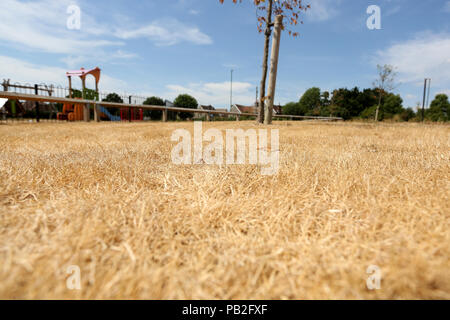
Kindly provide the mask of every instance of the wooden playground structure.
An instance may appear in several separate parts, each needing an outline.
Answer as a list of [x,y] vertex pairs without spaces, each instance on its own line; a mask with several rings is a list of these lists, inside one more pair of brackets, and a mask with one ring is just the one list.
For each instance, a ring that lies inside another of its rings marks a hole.
[[[90,121],[90,105],[81,103],[64,103],[62,113],[58,113],[57,118],[58,120],[79,121]],[[101,72],[100,68],[96,67],[96,68],[89,70],[82,69],[74,71],[69,71],[65,74],[68,78],[69,84],[69,98],[72,99],[73,97],[72,81],[72,77],[79,77],[82,82],[82,95],[81,100],[86,100],[86,77],[90,75],[94,76],[95,80],[95,90],[97,99],[98,101],[98,85],[100,80]],[[97,121],[99,116],[97,106],[94,106],[94,120]]]
[[[68,71],[66,74],[69,84],[69,99],[77,99],[86,100],[86,77],[91,74],[95,79],[95,85],[96,101],[99,101],[99,83],[101,75],[101,69],[97,67],[93,69],[88,70],[82,69],[73,71]],[[57,118],[58,120],[79,121],[90,121],[90,104],[76,103],[64,103],[62,112],[58,114]],[[121,108],[120,111],[120,121],[143,121],[143,109]],[[113,116],[108,113],[103,106],[99,111],[99,105],[94,103],[94,121],[98,122],[102,119],[109,119],[113,122]],[[72,81],[72,77],[79,77],[82,82],[82,98],[77,98],[73,97]]]

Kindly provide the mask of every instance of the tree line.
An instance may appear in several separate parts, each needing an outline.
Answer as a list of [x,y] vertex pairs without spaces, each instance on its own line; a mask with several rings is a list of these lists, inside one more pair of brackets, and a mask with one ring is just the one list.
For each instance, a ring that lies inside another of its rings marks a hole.
[[[174,106],[178,108],[197,109],[198,105],[197,100],[193,97],[187,94],[181,94],[173,101]],[[185,120],[193,117],[194,113],[184,112],[174,112],[168,111],[168,120],[176,120],[178,116],[181,120]],[[161,106],[165,106],[164,100],[159,97],[153,96],[148,98],[142,103],[145,105]],[[144,117],[147,117],[153,120],[160,120],[162,116],[162,110],[144,110]],[[105,102],[124,103],[123,99],[116,93],[110,93],[101,101]],[[112,114],[117,116],[120,111],[116,108],[108,108],[108,111]]]
[[[337,89],[332,92],[322,91],[316,86],[307,90],[297,102],[290,102],[283,106],[282,113],[288,115],[334,117],[341,117],[345,120],[358,119],[364,119],[371,120],[375,119],[378,110],[378,121],[388,120],[395,121],[421,121],[422,117],[421,107],[416,113],[412,108],[404,108],[402,96],[376,88],[369,88],[361,90],[357,87],[351,89],[343,88]],[[450,121],[450,106],[449,97],[445,94],[437,94],[429,108],[425,110],[424,116],[427,121],[443,122]],[[174,107],[196,109],[199,104],[195,98],[187,94],[180,94],[174,101]],[[193,117],[193,113],[183,112],[168,112],[168,120],[176,120],[178,116],[182,121]],[[166,102],[161,98],[153,96],[146,99],[143,104],[147,105],[164,106]],[[159,110],[144,110],[144,116],[154,120],[160,120],[163,112]],[[123,103],[123,99],[117,93],[110,93],[101,101]],[[95,100],[95,91],[85,93],[87,98]],[[117,115],[120,111],[116,108],[109,108],[112,114]],[[81,92],[76,92],[74,96],[81,96]]]
[[[307,90],[299,100],[298,102],[289,102],[283,108],[283,113],[288,115],[336,117],[341,117],[346,120],[355,119],[375,119],[378,110],[378,120],[408,121],[421,120],[422,116],[421,109],[417,113],[411,108],[404,108],[402,96],[382,90],[369,88],[361,90],[357,87],[352,89],[342,88],[335,90],[331,93],[327,91],[322,91],[319,87],[314,87]],[[449,121],[450,104],[448,96],[444,94],[438,94],[432,102],[429,108],[425,110],[425,119],[431,121]]]

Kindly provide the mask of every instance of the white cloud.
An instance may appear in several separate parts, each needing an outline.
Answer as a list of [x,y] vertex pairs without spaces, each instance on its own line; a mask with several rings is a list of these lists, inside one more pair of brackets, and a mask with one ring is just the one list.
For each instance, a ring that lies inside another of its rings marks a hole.
[[212,42],[210,37],[202,32],[196,27],[187,26],[175,19],[166,19],[152,22],[152,23],[146,26],[128,30],[118,29],[114,35],[121,39],[147,38],[161,46],[167,46],[176,44],[182,42],[190,42],[196,44],[211,44]]
[[412,83],[423,82],[423,78],[432,78],[434,84],[443,87],[449,87],[450,79],[450,34],[440,33],[442,34],[433,34],[428,32],[420,34],[414,39],[395,44],[385,50],[377,52],[374,62],[381,64],[390,64],[397,68],[399,75],[399,81],[406,83]]
[[[223,82],[211,83],[190,84],[186,86],[180,85],[168,85],[169,92],[164,95],[173,100],[178,94],[189,94],[195,97],[200,104],[211,104],[217,107],[225,107],[229,108],[230,96],[230,82]],[[249,105],[253,104],[255,99],[253,85],[246,82],[233,82],[233,103],[245,104]]]
[[43,0],[32,2],[23,2],[15,0],[2,0],[0,3],[0,40],[20,48],[32,49],[51,53],[66,54],[72,54],[85,53],[97,50],[102,47],[123,45],[123,42],[104,40],[106,39],[93,39],[92,36],[102,34],[106,32],[103,28],[95,24],[92,18],[83,12],[81,17],[82,24],[80,30],[68,30],[66,24],[68,16],[66,11],[68,6],[74,2],[67,0]]
[[328,20],[338,15],[340,13],[336,7],[340,4],[340,0],[315,0],[310,3],[311,8],[306,11],[305,15],[308,20],[320,22]]
[[[66,75],[66,70],[62,68],[33,64],[26,61],[5,56],[0,56],[0,73],[4,78],[9,79],[13,82],[27,83],[32,84],[42,84],[40,83],[59,85],[64,87],[68,85]],[[109,76],[103,73],[100,82],[100,91],[111,91],[122,92],[127,89],[127,84],[123,81]],[[80,88],[81,84],[75,81],[73,85]],[[88,85],[94,81],[88,78]]]
[[[81,30],[68,30],[67,21],[70,15],[66,12],[69,5],[77,4],[77,1],[69,0],[38,0],[34,1],[0,0],[0,45],[34,52],[41,52],[62,55],[59,60],[64,62],[71,68],[77,67],[88,61],[94,61],[98,64],[106,61],[135,58],[136,54],[117,49],[124,46],[126,39],[145,37],[159,45],[170,45],[185,41],[197,44],[212,44],[211,38],[195,27],[186,25],[174,19],[167,19],[159,21],[155,21],[144,27],[139,26],[127,31],[130,23],[124,19],[113,27],[104,22],[98,23],[89,9],[89,3],[79,4],[81,11]],[[120,24],[127,23],[126,27]],[[123,30],[115,32],[113,30]]]
[[117,51],[106,54],[102,51],[98,52],[93,52],[88,54],[70,55],[66,56],[59,60],[66,64],[68,68],[74,69],[78,68],[84,64],[90,65],[94,60],[96,64],[102,64],[108,62],[112,62],[118,59],[123,60],[128,60],[133,59],[138,57],[137,54],[121,50],[117,50]]

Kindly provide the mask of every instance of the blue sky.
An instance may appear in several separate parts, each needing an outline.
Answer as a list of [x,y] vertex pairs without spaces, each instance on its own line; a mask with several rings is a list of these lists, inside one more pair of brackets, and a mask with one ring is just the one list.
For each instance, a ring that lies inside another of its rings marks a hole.
[[[99,66],[104,71],[100,86],[101,90],[160,96],[171,100],[180,93],[191,93],[203,104],[212,104],[218,107],[229,107],[230,68],[234,68],[234,103],[253,104],[261,75],[263,36],[257,33],[255,10],[250,0],[244,0],[242,4],[234,5],[228,0],[222,5],[216,0],[130,0],[105,1],[37,0],[33,1],[1,0],[0,5],[0,80],[9,77],[12,81],[66,85],[65,70]],[[376,77],[376,64],[393,64],[398,71],[396,92],[402,95],[405,106],[413,107],[421,100],[424,77],[432,78],[432,96],[442,92],[450,94],[450,0],[308,0],[312,8],[302,17],[304,24],[295,28],[301,35],[294,39],[283,33],[281,45],[276,102],[284,103],[298,99],[306,89],[315,86],[328,90],[343,87],[371,87]],[[369,5],[378,5],[381,9],[382,30],[369,30],[365,24],[369,15],[365,12]],[[74,4],[81,8],[81,30],[68,30],[67,25],[67,7]]]

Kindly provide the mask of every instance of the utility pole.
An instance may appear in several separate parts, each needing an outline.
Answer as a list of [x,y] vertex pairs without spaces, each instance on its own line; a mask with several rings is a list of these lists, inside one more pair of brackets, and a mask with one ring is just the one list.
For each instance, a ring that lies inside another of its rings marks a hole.
[[430,107],[429,102],[431,87],[431,79],[429,79],[428,88],[427,102],[426,105],[428,109]]
[[269,77],[268,97],[268,101],[265,105],[264,112],[264,125],[272,124],[273,107],[274,103],[276,85],[278,64],[280,44],[282,30],[282,26],[283,16],[278,14],[275,19],[273,39],[272,40],[271,66]]
[[231,71],[231,80],[230,95],[230,111],[232,107],[232,103],[233,89],[233,74],[234,70],[232,68]]
[[423,97],[422,114],[422,122],[424,122],[425,114],[426,94],[427,96],[427,83],[429,79],[431,82],[431,79],[427,78],[425,78],[424,83],[424,90]]

